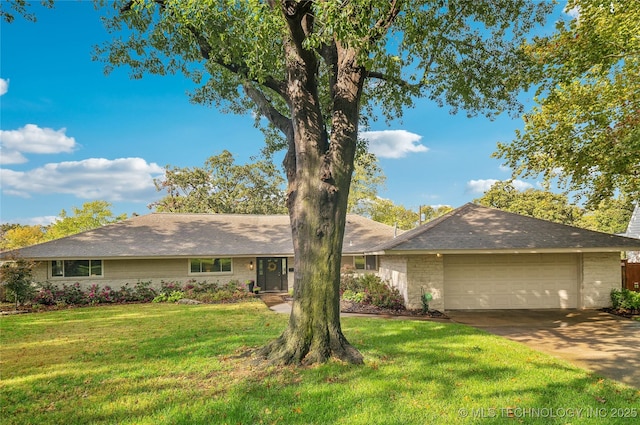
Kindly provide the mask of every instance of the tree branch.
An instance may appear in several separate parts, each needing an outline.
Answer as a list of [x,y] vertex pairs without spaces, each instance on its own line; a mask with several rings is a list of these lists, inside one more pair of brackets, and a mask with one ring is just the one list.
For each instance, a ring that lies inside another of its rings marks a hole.
[[304,48],[303,43],[312,30],[314,22],[312,12],[313,1],[309,0],[298,1],[292,0],[284,0],[280,2],[291,36],[291,41],[299,57],[303,59],[308,65],[315,61],[314,51]]
[[392,83],[411,91],[419,90],[425,87],[423,83],[412,84],[402,79],[386,75],[380,72],[374,71],[367,71],[366,78],[382,80],[388,82]]
[[377,41],[386,33],[393,23],[400,12],[400,6],[398,0],[392,0],[390,5],[390,9],[387,15],[380,18],[372,27],[369,32],[367,36],[367,41],[371,43]]
[[[253,82],[261,84],[267,87],[280,95],[285,101],[289,102],[287,95],[285,83],[270,76],[266,78],[264,82],[260,83],[255,79],[248,78],[248,67],[243,63],[226,63],[222,60],[212,56],[212,50],[207,40],[195,26],[191,25],[185,26],[195,39],[203,59],[211,61],[233,73]],[[120,9],[120,13],[130,12],[135,2],[131,0]],[[154,0],[155,3],[159,5],[162,10],[166,7],[165,0]],[[273,5],[272,0],[269,5]]]
[[254,85],[249,82],[244,82],[243,88],[248,97],[257,105],[260,110],[261,114],[265,116],[271,123],[286,135],[292,131],[292,121],[280,113],[273,105],[271,101],[267,98],[263,92],[255,88]]
[[285,83],[269,76],[261,83],[255,79],[249,78],[248,73],[248,67],[243,63],[226,63],[219,58],[212,56],[212,50],[206,39],[196,28],[189,24],[187,28],[196,40],[202,56],[205,60],[209,60],[231,72],[255,83],[261,84],[277,93],[289,104]]

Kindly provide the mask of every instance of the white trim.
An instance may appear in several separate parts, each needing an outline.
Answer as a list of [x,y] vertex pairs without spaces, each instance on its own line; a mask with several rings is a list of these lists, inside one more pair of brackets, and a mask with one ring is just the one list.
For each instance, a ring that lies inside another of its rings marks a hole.
[[541,254],[564,253],[590,253],[613,252],[623,252],[627,249],[619,248],[553,248],[537,249],[523,248],[521,249],[477,249],[437,250],[398,250],[378,251],[366,252],[365,255],[392,256],[422,255],[468,254]]
[[[61,259],[55,259],[45,260],[47,265],[47,275],[49,279],[56,280],[74,280],[103,279],[105,275],[105,261],[100,258],[65,258]],[[89,261],[89,271],[91,271],[91,261],[101,261],[101,275],[75,276],[69,276],[65,275],[64,270],[64,261]],[[61,261],[63,264],[63,276],[53,276],[53,265],[51,264],[55,261]]]
[[[190,276],[228,276],[234,274],[234,262],[232,257],[220,257],[222,256],[212,257],[207,256],[205,257],[191,257],[187,259],[187,274]],[[230,260],[231,271],[222,271],[200,272],[192,272],[191,267],[191,260],[201,260],[203,259],[210,260]]]

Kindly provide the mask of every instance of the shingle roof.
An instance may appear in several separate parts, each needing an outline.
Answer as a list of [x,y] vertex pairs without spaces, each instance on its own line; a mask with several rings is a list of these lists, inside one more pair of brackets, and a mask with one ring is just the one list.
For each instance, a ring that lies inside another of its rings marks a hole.
[[557,251],[622,251],[632,249],[640,249],[640,241],[624,237],[577,228],[469,203],[447,214],[399,236],[374,248],[371,252],[384,252],[388,253],[406,251],[441,252],[518,251],[527,252],[538,251],[542,252]]
[[[148,215],[135,217],[113,224],[71,236],[14,251],[24,258],[38,259],[61,258],[138,258],[214,256],[277,256],[294,255],[288,215],[185,214],[153,213]],[[367,249],[393,237],[394,228],[356,215],[348,215],[343,250],[345,254],[361,254]],[[9,253],[5,252],[2,256],[7,257]]]

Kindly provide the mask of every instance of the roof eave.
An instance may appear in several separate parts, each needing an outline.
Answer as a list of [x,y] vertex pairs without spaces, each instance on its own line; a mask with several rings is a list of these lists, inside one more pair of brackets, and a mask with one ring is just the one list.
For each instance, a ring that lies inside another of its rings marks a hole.
[[457,254],[542,254],[565,253],[588,253],[611,252],[617,252],[634,251],[635,249],[624,247],[617,247],[595,248],[591,247],[589,248],[519,248],[497,249],[493,248],[479,249],[440,249],[410,250],[387,250],[366,252],[365,255],[377,255],[381,256],[386,255],[391,256],[414,255],[434,255]]

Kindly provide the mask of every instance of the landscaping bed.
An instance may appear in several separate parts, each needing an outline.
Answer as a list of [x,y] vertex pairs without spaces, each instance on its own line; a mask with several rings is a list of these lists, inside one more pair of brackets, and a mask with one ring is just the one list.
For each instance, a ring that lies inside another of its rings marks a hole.
[[340,304],[341,312],[346,313],[371,314],[394,316],[413,316],[417,317],[440,318],[447,319],[448,317],[443,313],[437,310],[429,310],[425,312],[421,310],[405,309],[398,309],[384,308],[369,304],[358,303],[353,301],[341,300]]

